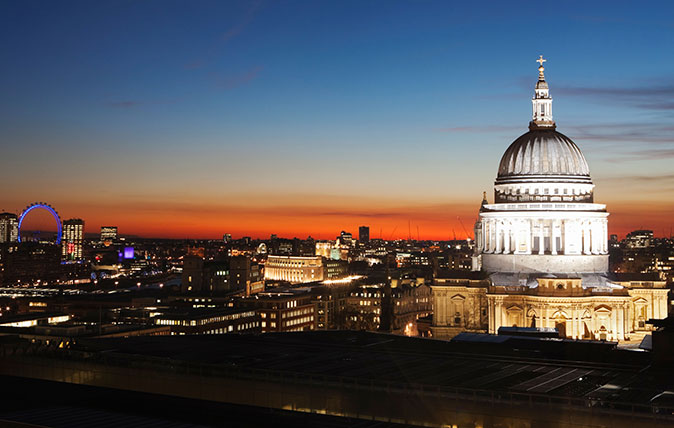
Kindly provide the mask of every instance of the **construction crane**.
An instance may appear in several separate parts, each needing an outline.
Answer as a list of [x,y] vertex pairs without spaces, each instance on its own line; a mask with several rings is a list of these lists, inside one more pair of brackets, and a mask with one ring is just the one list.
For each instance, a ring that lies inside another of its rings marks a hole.
[[470,239],[472,239],[471,234],[469,234],[462,221],[458,215],[457,218],[461,225],[467,238]]
[[395,226],[390,236],[389,241],[392,240],[394,234],[397,229],[397,226]]

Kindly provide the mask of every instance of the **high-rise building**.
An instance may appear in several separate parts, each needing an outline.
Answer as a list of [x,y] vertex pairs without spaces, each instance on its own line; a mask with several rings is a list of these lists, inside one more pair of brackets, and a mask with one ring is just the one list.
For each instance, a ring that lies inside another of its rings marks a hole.
[[18,239],[18,220],[16,214],[4,212],[0,214],[0,243],[16,242]]
[[203,280],[203,276],[204,260],[202,255],[192,253],[184,256],[183,259],[183,266],[181,278],[181,291],[184,293],[195,292],[199,292],[202,290]]
[[317,256],[321,256],[326,258],[330,258],[331,251],[333,247],[333,242],[329,241],[320,241],[315,243],[315,255]]
[[628,233],[624,241],[627,248],[646,248],[651,247],[654,239],[654,235],[652,230],[636,230]]
[[116,226],[102,226],[101,229],[100,236],[100,240],[103,242],[109,241],[113,241],[117,240],[118,236],[118,227]]
[[225,233],[227,234],[223,234],[223,241],[224,243],[228,243],[231,242],[232,238],[232,235],[229,233]]
[[229,283],[232,290],[246,290],[246,294],[250,294],[251,288],[254,288],[256,283],[262,280],[261,275],[260,265],[252,261],[250,257],[245,255],[238,256],[230,257]]
[[341,231],[339,237],[336,237],[338,238],[341,245],[351,246],[352,245],[353,237],[351,233],[345,231]]
[[359,229],[359,241],[362,243],[369,243],[370,237],[370,230],[368,226],[360,226]]
[[81,261],[83,252],[83,237],[84,221],[81,219],[70,219],[63,221],[62,254],[62,259],[66,261]]

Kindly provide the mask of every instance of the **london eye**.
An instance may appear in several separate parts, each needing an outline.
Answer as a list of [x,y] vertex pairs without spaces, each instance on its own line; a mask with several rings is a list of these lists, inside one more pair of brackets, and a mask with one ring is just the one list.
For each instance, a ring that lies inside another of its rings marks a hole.
[[62,236],[62,224],[61,219],[59,215],[55,209],[50,205],[46,203],[42,202],[36,202],[27,206],[22,213],[19,218],[18,225],[18,241],[21,242],[21,228],[24,220],[28,213],[34,210],[38,209],[42,209],[46,210],[51,213],[54,218],[56,222],[57,228],[56,243],[58,246],[61,242]]

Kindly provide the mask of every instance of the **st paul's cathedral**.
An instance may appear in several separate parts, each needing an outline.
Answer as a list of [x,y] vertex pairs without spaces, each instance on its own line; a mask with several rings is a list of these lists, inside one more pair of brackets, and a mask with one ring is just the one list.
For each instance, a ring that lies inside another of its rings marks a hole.
[[473,258],[473,272],[451,278],[437,278],[432,286],[434,309],[432,332],[435,338],[450,338],[463,331],[497,333],[500,327],[540,327],[557,328],[561,336],[576,339],[627,341],[640,340],[651,327],[646,322],[652,318],[658,319],[667,317],[667,291],[665,282],[642,275],[622,275],[610,273],[608,263],[608,214],[605,204],[595,203],[593,192],[594,187],[584,155],[572,140],[558,131],[552,115],[552,100],[544,74],[544,60],[541,55],[538,78],[532,103],[532,118],[527,132],[516,139],[506,150],[500,161],[494,187],[493,204],[484,196],[475,225],[475,252]]

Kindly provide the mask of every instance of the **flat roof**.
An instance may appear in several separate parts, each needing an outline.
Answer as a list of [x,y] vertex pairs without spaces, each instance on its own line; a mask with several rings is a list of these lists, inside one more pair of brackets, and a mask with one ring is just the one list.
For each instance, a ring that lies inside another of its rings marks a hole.
[[[271,333],[260,335],[226,335],[135,337],[124,339],[101,339],[81,341],[75,346],[89,352],[103,351],[107,354],[133,354],[136,358],[157,357],[188,362],[253,370],[296,373],[300,376],[337,376],[343,378],[370,379],[374,382],[393,382],[455,388],[466,390],[512,392],[581,398],[599,397],[604,400],[649,405],[651,399],[668,390],[674,390],[674,378],[646,368],[651,364],[650,353],[620,350],[606,343],[492,336],[492,341],[483,339],[478,343],[461,343],[367,332],[343,331],[293,333]],[[609,398],[602,392],[605,385],[614,385]]]

